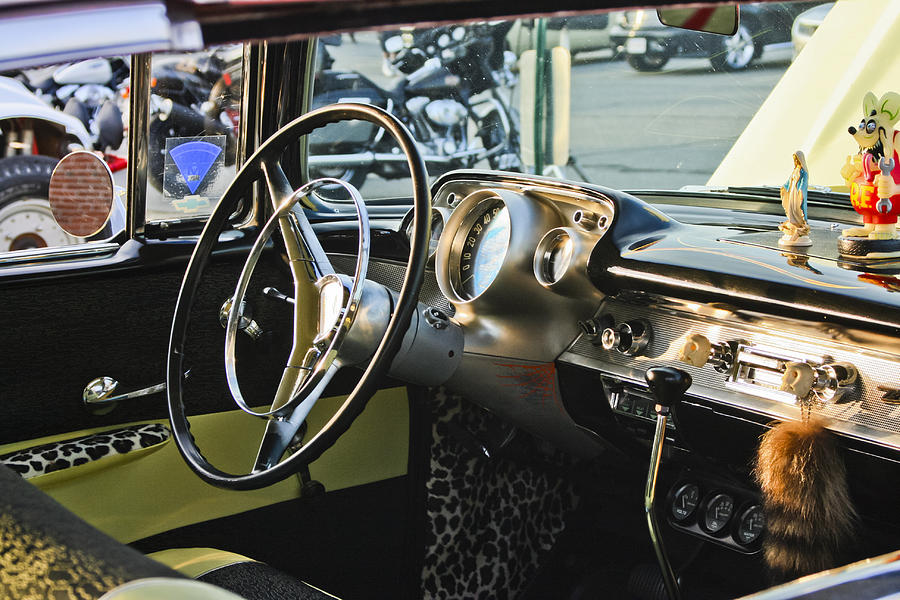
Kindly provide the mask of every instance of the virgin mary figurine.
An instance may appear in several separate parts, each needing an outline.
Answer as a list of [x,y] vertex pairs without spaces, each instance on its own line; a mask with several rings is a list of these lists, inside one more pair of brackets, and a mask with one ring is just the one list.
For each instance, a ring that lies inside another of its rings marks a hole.
[[789,178],[781,187],[780,194],[783,208],[788,220],[780,224],[779,228],[783,233],[778,245],[785,246],[810,246],[812,243],[808,235],[810,230],[807,220],[807,206],[808,170],[803,152],[799,150],[793,154],[794,167]]

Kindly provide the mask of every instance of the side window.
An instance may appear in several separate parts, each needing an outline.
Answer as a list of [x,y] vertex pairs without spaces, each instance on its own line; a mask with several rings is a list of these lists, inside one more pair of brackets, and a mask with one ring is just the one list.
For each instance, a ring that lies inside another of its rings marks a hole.
[[228,45],[191,53],[157,54],[153,56],[151,68],[151,105],[149,128],[149,148],[146,222],[208,216],[235,173],[236,151],[240,112],[243,46]]
[[[130,58],[126,56],[95,59],[4,73],[0,78],[0,253],[17,252],[72,245],[107,239],[124,226],[124,206],[121,196],[127,176],[127,150],[126,131]],[[117,206],[109,223],[98,233],[85,237],[69,235],[59,227],[50,210],[48,199],[50,177],[58,161],[72,150],[87,150],[101,154],[112,173],[117,190]]]

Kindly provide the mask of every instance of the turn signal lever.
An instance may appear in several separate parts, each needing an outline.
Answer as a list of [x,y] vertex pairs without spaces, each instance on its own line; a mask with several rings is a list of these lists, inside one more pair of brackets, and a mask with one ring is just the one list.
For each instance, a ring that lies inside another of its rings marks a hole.
[[692,383],[691,376],[685,371],[669,367],[652,367],[646,371],[645,376],[650,391],[656,402],[655,409],[657,419],[645,492],[645,511],[651,539],[667,592],[670,600],[680,600],[681,597],[677,579],[665,551],[661,534],[654,510],[654,504],[656,487],[670,409],[681,400]]

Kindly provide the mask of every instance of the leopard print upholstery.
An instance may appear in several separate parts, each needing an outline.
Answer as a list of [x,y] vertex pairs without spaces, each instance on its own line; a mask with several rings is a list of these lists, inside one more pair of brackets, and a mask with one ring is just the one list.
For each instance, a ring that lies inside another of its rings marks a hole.
[[490,458],[468,450],[450,434],[457,424],[472,432],[486,431],[496,417],[458,397],[437,390],[432,393],[432,444],[430,464],[431,473],[427,485],[427,545],[422,581],[423,598],[488,598],[502,600],[518,596],[538,570],[541,560],[549,551],[564,527],[564,516],[576,507],[578,500],[573,483],[564,476],[566,459],[560,452],[542,446],[535,440],[526,436],[528,447],[545,461],[560,467],[556,469],[540,469],[503,458]]
[[16,472],[26,479],[94,461],[109,456],[128,453],[163,443],[169,439],[171,431],[163,424],[146,424],[131,426],[73,439],[32,447],[0,456],[0,462]]

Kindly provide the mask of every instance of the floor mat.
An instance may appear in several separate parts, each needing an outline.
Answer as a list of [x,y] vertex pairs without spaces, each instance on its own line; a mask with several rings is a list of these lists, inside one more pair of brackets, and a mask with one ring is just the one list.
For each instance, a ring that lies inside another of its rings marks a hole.
[[568,457],[520,431],[514,443],[517,456],[527,456],[530,460],[514,460],[494,454],[489,458],[455,432],[466,431],[478,434],[496,426],[496,417],[458,397],[436,389],[429,400],[432,413],[432,442],[427,497],[426,552],[423,573],[423,598],[488,598],[501,600],[516,597],[530,580],[564,528],[564,517],[578,505],[574,485],[567,475]]

